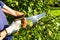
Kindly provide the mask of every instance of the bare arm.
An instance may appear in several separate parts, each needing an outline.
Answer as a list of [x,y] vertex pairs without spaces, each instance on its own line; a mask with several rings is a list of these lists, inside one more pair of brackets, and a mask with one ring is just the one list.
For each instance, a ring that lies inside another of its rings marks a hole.
[[4,31],[0,32],[0,40],[3,40],[7,35],[7,33],[5,29]]
[[16,11],[12,9],[5,5],[4,5],[2,9],[2,11],[8,14],[15,16],[20,16],[24,15],[24,13]]

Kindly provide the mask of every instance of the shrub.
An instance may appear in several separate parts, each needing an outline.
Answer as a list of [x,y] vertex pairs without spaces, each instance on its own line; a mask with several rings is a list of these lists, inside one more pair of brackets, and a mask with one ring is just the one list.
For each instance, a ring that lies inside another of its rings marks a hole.
[[[51,15],[49,11],[50,11],[50,6],[49,5],[50,4],[50,1],[46,0],[45,2],[44,0],[4,0],[5,3],[6,3],[6,5],[7,5],[13,9],[15,10],[18,10],[18,11],[24,12],[25,14],[29,15],[25,17],[29,17],[29,16],[37,15],[43,12],[46,12],[47,15],[43,18],[40,20],[36,24],[29,28],[28,29],[24,29],[22,28],[20,29],[19,33],[17,33],[17,35],[14,34],[14,37],[13,38],[14,40],[59,40],[60,39],[60,17],[58,16]],[[53,1],[51,1],[51,3],[53,3]],[[9,21],[12,21],[12,20],[9,20]],[[9,18],[9,16],[7,18]],[[11,19],[12,17],[10,17]],[[48,2],[47,1],[48,1]]]

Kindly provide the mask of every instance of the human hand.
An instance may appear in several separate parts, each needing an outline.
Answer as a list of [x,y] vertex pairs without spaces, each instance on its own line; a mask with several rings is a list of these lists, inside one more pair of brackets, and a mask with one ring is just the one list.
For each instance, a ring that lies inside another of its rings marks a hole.
[[15,32],[19,31],[21,24],[21,20],[16,20],[14,21],[13,21],[11,25],[7,28],[6,28],[8,35],[9,35]]
[[25,16],[25,14],[23,12],[15,11],[15,14],[18,16]]

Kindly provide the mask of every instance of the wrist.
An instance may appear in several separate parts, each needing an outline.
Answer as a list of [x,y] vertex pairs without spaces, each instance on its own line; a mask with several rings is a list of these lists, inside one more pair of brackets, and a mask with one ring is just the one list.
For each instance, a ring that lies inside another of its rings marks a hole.
[[8,36],[6,35],[8,34],[6,30],[5,30],[1,32],[0,33],[0,37],[4,36]]
[[4,31],[6,33],[6,37],[8,34],[6,28]]
[[8,32],[7,34],[7,30],[3,30],[5,31],[2,31],[2,35],[4,33],[7,37]]

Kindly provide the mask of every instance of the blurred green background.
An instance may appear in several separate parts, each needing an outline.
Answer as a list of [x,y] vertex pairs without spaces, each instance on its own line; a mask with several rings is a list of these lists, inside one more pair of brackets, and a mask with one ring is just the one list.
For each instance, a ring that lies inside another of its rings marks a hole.
[[[19,32],[20,33],[14,34],[13,35],[13,40],[60,40],[60,0],[3,0],[6,5],[15,10],[20,11],[28,15],[29,16],[25,16],[27,17],[40,14],[40,13],[45,12],[46,12],[47,15],[36,23],[36,24],[31,27],[27,29],[21,28]],[[11,24],[11,22],[12,22],[14,17],[9,15],[6,15],[6,16],[8,20],[9,24]]]

